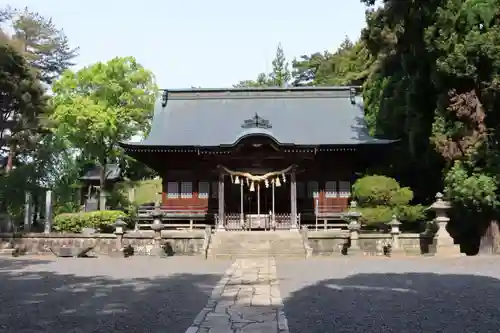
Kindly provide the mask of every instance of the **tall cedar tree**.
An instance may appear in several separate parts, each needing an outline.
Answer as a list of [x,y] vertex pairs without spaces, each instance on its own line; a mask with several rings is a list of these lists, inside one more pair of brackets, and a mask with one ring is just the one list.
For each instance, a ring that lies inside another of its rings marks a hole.
[[43,89],[40,83],[33,74],[33,72],[22,55],[18,52],[9,44],[4,42],[0,42],[0,147],[8,150],[9,154],[14,150],[21,151],[32,148],[36,145],[36,137],[41,131],[41,122],[47,110],[46,103],[46,97]]
[[49,85],[66,69],[74,65],[72,61],[78,54],[78,48],[73,48],[69,45],[69,41],[63,30],[57,28],[54,24],[51,18],[46,18],[36,12],[32,12],[27,7],[22,10],[13,10],[9,22],[14,33],[11,37],[14,42],[25,55],[30,65],[37,69],[41,81]]

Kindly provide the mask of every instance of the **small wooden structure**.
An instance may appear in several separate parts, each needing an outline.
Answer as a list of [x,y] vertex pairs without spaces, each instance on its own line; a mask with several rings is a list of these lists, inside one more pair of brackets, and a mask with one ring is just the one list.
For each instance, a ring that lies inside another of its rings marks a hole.
[[[79,180],[83,183],[80,199],[81,204],[85,207],[89,207],[94,206],[98,207],[99,193],[98,189],[100,184],[100,180],[101,166],[93,166],[84,171],[83,177],[82,175]],[[118,164],[108,164],[106,167],[106,182],[107,186],[112,187],[116,183],[122,180],[122,170]],[[97,210],[95,209],[89,209],[92,210]]]
[[[392,141],[370,137],[363,119],[362,102],[354,87],[301,87],[296,88],[206,89],[171,90],[164,92],[163,99],[156,103],[151,133],[143,142],[121,144],[127,153],[157,171],[163,180],[161,207],[164,221],[177,224],[189,222],[190,228],[212,224],[219,230],[255,230],[296,229],[301,224],[317,225],[319,220],[328,223],[341,220],[343,212],[347,210],[355,173],[378,161]],[[144,207],[140,212],[140,218],[146,223],[153,207]]]

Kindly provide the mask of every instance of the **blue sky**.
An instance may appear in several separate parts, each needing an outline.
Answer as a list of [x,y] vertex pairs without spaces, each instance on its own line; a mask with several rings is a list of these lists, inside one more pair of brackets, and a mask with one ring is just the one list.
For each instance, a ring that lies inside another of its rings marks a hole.
[[[135,56],[143,66],[153,71],[161,88],[187,88],[192,86],[211,87],[228,87],[242,80],[255,78],[259,72],[269,72],[278,41],[282,43],[285,53],[290,60],[303,54],[326,50],[334,50],[347,35],[354,40],[364,25],[364,7],[359,0],[312,0],[306,1],[264,0],[244,1],[212,0],[157,1],[153,0],[132,1],[122,0],[9,0],[9,5],[19,8],[26,6],[52,19],[58,27],[64,29],[72,44],[80,47],[80,55],[77,59],[77,68],[98,61],[105,61],[115,56]],[[0,0],[0,4],[5,5],[6,0]]]

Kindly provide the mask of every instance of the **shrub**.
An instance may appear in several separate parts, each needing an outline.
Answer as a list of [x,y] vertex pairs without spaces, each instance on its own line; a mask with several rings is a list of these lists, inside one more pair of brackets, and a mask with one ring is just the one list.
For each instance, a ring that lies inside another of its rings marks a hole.
[[407,205],[413,198],[413,192],[408,187],[401,188],[397,181],[395,179],[384,176],[376,175],[371,176],[366,176],[357,180],[353,186],[353,196],[360,206],[365,207],[388,206],[392,207],[400,205]]
[[65,213],[57,215],[54,219],[54,230],[61,232],[81,232],[83,228],[93,228],[102,232],[106,232],[111,231],[114,227],[112,226],[117,219],[125,219],[128,215],[121,211],[110,210],[106,211],[83,212],[75,213]]
[[413,206],[409,205],[406,205],[402,206],[398,206],[395,210],[395,214],[401,222],[409,222],[411,223],[421,221],[425,219],[427,214],[426,208],[424,206],[420,205],[415,205]]
[[418,205],[413,206],[409,204],[413,199],[413,191],[407,187],[401,187],[395,179],[385,176],[376,175],[372,176],[366,176],[357,180],[353,186],[353,198],[358,202],[359,206],[358,211],[362,214],[361,223],[366,225],[390,222],[395,214],[402,223],[406,222],[411,223],[421,221],[425,218],[426,214],[425,207]]
[[360,220],[363,225],[367,225],[381,223],[386,223],[392,220],[393,211],[390,207],[384,206],[378,206],[376,207],[357,208],[357,211],[362,214]]

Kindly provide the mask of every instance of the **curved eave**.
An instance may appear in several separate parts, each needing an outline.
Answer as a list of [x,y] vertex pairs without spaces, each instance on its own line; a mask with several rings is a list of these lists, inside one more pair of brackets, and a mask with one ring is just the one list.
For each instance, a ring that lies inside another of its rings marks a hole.
[[251,128],[253,129],[248,129],[240,133],[232,143],[219,145],[218,147],[225,148],[233,148],[244,140],[251,138],[263,138],[267,139],[271,141],[275,144],[279,146],[289,146],[291,145],[282,142],[270,131],[266,129],[258,128]]
[[[244,138],[243,136],[240,140],[232,144],[213,146],[173,146],[153,145],[142,143],[120,143],[119,145],[128,153],[134,154],[135,153],[186,153],[209,154],[227,154],[231,153],[231,149],[235,147]],[[278,143],[278,146],[282,148],[286,152],[311,151],[352,151],[362,147],[391,145],[400,141],[398,140],[374,139],[373,141],[369,141],[357,143],[339,144],[315,145],[299,145]]]
[[357,145],[387,145],[399,142],[402,140],[400,139],[393,140],[391,139],[377,139],[375,138],[372,140],[360,143]]

